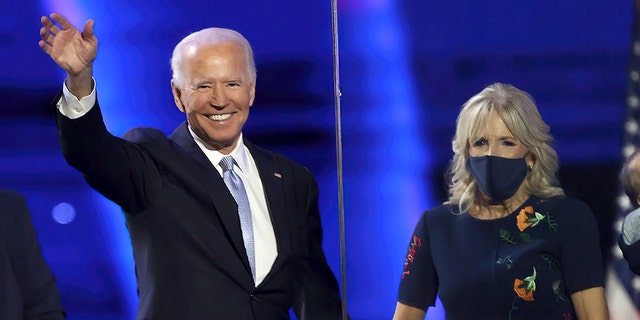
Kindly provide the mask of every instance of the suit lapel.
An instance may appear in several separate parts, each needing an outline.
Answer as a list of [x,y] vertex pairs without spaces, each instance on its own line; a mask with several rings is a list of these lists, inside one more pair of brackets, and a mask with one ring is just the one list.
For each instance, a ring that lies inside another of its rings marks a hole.
[[[234,249],[248,273],[248,278],[251,279],[251,273],[244,245],[238,214],[238,209],[236,203],[220,175],[212,164],[193,139],[188,129],[186,121],[173,132],[170,138],[180,146],[188,155],[196,160],[201,168],[205,171],[205,174],[196,174],[198,178],[205,188],[213,206],[220,219],[228,237]],[[184,165],[190,165],[185,163]]]
[[276,269],[278,264],[284,261],[280,259],[287,257],[291,250],[289,227],[289,218],[287,215],[287,203],[285,198],[284,185],[285,180],[293,178],[285,175],[288,173],[283,172],[275,158],[268,152],[258,147],[245,138],[244,142],[251,154],[255,162],[262,182],[267,204],[277,243],[278,251],[278,258],[274,263],[272,269]]

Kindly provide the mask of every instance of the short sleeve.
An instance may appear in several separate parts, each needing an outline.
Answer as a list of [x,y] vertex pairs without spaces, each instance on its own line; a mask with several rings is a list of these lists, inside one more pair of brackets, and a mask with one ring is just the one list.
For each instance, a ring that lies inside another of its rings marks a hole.
[[568,292],[571,294],[583,290],[591,288],[604,286],[604,269],[601,249],[599,239],[599,234],[594,214],[586,204],[580,201],[571,199],[565,199],[559,207],[554,209],[558,216],[559,220],[559,229],[561,245],[561,262]]
[[432,258],[426,218],[427,213],[423,214],[414,231],[409,243],[408,250],[405,260],[398,295],[398,302],[426,311],[429,306],[434,306],[436,298],[438,286],[438,279]]

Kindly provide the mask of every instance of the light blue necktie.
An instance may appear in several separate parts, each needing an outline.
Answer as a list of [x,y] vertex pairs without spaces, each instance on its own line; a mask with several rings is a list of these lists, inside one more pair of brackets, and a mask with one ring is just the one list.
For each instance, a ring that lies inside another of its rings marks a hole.
[[225,156],[219,163],[223,170],[223,177],[224,181],[236,202],[238,206],[238,211],[244,244],[251,269],[252,275],[255,282],[255,260],[254,237],[252,225],[252,220],[250,207],[246,191],[243,183],[239,175],[234,170],[235,161],[232,156]]

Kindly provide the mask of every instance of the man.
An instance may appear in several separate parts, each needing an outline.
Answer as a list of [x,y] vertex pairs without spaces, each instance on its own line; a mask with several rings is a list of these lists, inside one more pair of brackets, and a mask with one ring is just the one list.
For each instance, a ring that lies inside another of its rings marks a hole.
[[640,212],[640,156],[640,151],[636,150],[633,154],[628,157],[622,168],[620,176],[624,190],[629,199],[634,210],[626,215],[624,220],[621,233],[618,242],[625,258],[629,264],[630,269],[636,274],[640,275],[640,240]]
[[68,163],[82,172],[91,186],[123,208],[130,233],[136,265],[139,294],[138,319],[289,319],[288,311],[291,306],[300,319],[341,319],[341,308],[337,282],[326,261],[321,244],[322,232],[317,202],[318,192],[315,180],[310,172],[301,166],[275,153],[261,149],[242,137],[242,130],[255,96],[256,73],[251,47],[244,37],[232,30],[215,28],[204,29],[186,37],[175,47],[171,62],[173,73],[171,84],[175,103],[188,119],[168,137],[156,129],[140,128],[131,130],[121,139],[108,134],[102,119],[92,76],[92,67],[97,51],[97,39],[93,31],[93,21],[89,20],[81,32],[60,15],[55,13],[42,18],[40,46],[67,74],[63,91],[55,100],[59,111],[57,118],[62,148]]
[[61,307],[55,279],[42,255],[41,251],[25,200],[20,194],[7,190],[0,190],[0,252],[0,319],[45,319],[56,320],[65,318],[65,313]]

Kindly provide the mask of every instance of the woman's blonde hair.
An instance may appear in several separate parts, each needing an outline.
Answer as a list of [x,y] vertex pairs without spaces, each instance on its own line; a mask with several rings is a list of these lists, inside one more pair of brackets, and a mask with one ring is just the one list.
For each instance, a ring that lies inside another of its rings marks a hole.
[[534,164],[524,180],[525,190],[540,198],[547,198],[565,194],[559,186],[556,174],[558,169],[558,159],[556,151],[551,147],[552,137],[549,132],[549,126],[543,121],[531,96],[527,93],[509,84],[494,83],[472,97],[463,105],[456,122],[456,132],[452,142],[453,158],[448,169],[449,187],[449,197],[446,203],[458,205],[461,212],[465,212],[472,206],[482,203],[481,194],[467,166],[470,142],[473,137],[477,136],[482,124],[486,122],[492,111],[497,113],[514,136],[528,148],[528,157]]

